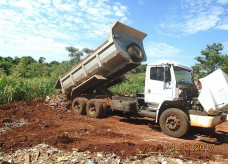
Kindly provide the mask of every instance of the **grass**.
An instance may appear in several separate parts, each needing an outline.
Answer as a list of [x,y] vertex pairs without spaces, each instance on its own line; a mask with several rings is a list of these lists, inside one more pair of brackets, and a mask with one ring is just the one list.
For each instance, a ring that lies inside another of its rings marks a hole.
[[133,94],[142,93],[144,92],[145,75],[145,73],[139,73],[131,74],[133,73],[129,73],[125,75],[127,79],[127,80],[123,82],[111,87],[110,89],[112,92],[117,93],[121,95]]
[[[0,104],[10,103],[18,101],[29,101],[38,98],[45,98],[47,94],[49,96],[53,95],[56,91],[54,87],[56,82],[56,81],[51,78],[46,77],[41,78],[35,77],[37,78],[16,78],[12,76],[7,76],[4,75],[0,76]],[[143,73],[137,73],[133,74],[129,72],[126,76],[128,80],[125,81],[110,88],[111,91],[122,95],[130,94],[143,93],[144,91],[144,84],[145,74]]]
[[11,103],[11,102],[22,101],[27,101],[32,100],[36,98],[45,98],[46,95],[52,95],[55,91],[54,87],[55,83],[54,81],[47,78],[33,78],[29,79],[21,78],[15,78],[11,76],[1,76],[0,79],[0,104]]

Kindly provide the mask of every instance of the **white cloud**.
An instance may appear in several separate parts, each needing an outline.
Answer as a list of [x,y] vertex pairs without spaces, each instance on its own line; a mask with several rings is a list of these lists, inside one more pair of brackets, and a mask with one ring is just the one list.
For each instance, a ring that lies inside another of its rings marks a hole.
[[227,27],[228,23],[226,20],[228,16],[228,9],[227,11],[225,5],[228,0],[218,0],[217,2],[214,0],[200,0],[202,1],[194,0],[181,0],[183,1],[178,1],[178,4],[175,4],[173,8],[171,8],[168,14],[167,19],[167,20],[162,23],[161,22],[161,27],[166,30],[168,30],[167,32],[178,35],[187,35],[196,33],[200,31],[205,31],[214,28],[227,30]]
[[224,4],[228,4],[228,0],[217,0],[218,3]]
[[145,44],[145,51],[148,57],[168,57],[175,56],[179,55],[180,52],[182,52],[182,50],[171,45],[166,44],[168,43],[156,42],[150,42]]
[[[80,1],[70,0],[66,1],[58,0],[50,1],[52,0],[12,0],[8,1],[4,0],[0,0],[0,37],[4,43],[4,49],[0,48],[0,55],[9,55],[14,56],[29,55],[34,56],[34,54],[48,58],[47,56],[51,54],[56,56],[56,54],[63,55],[67,55],[64,46],[73,46],[80,47],[88,45],[92,46],[91,48],[95,48],[91,40],[98,41],[107,39],[107,31],[116,20],[124,21],[122,23],[128,23],[129,21],[127,17],[128,13],[127,7],[118,2],[112,2],[108,0],[99,0],[95,1],[85,0],[78,0]],[[52,48],[44,48],[46,44]],[[39,53],[31,50],[38,51],[39,46],[40,48]],[[16,48],[9,48],[14,47],[14,43]]]
[[61,54],[65,54],[65,48],[67,44],[55,42],[53,39],[41,37],[41,36],[36,37],[34,36],[26,36],[20,37],[8,36],[8,39],[5,40],[3,44],[0,45],[0,50],[1,48],[0,55],[3,56],[8,56],[9,54],[8,50],[11,51],[15,53],[14,56],[22,57],[23,56],[31,56],[37,59],[42,56],[46,58],[48,61],[57,60],[63,60],[63,55]]
[[216,28],[219,29],[224,30],[228,30],[228,18],[223,19],[221,22],[220,21]]

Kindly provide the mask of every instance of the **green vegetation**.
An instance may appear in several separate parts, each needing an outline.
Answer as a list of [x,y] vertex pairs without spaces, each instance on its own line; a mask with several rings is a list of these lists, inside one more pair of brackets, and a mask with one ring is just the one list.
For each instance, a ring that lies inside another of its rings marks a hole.
[[68,55],[72,58],[68,61],[64,61],[60,63],[56,61],[53,61],[49,63],[45,63],[45,57],[40,57],[38,61],[37,61],[31,57],[27,56],[19,58],[17,57],[13,58],[9,57],[0,57],[0,104],[8,103],[12,102],[19,101],[31,100],[37,98],[45,98],[46,94],[50,96],[56,92],[55,87],[56,82],[59,76],[63,74],[68,70],[75,64],[80,61],[82,56],[86,55],[92,51],[92,50],[86,48],[81,51],[75,48],[73,53],[71,48],[68,49],[66,48],[72,56]]
[[193,68],[195,75],[195,80],[198,80],[199,77],[204,77],[209,74],[218,69],[219,68],[221,68],[224,72],[228,73],[228,56],[227,54],[223,54],[221,53],[224,47],[223,46],[221,43],[216,44],[216,43],[211,44],[213,45],[207,45],[206,49],[201,51],[201,55],[194,58],[196,59],[198,63],[194,64],[196,65],[191,67]]
[[143,93],[144,91],[145,76],[145,72],[143,73],[139,73],[135,74],[134,72],[134,74],[130,72],[131,73],[127,73],[126,76],[127,80],[125,80],[125,81],[121,83],[111,87],[110,89],[113,93],[117,93],[122,95],[126,95],[139,93]]
[[51,95],[56,92],[55,91],[54,87],[55,83],[54,81],[47,78],[32,78],[28,79],[20,78],[15,78],[11,76],[1,76],[0,81],[0,102],[1,104],[18,101],[25,100],[32,100],[36,98],[43,98],[47,95]]
[[[70,60],[61,62],[53,61],[49,63],[45,62],[46,59],[44,57],[40,57],[37,61],[29,56],[11,58],[11,57],[0,57],[0,104],[24,100],[31,100],[37,98],[43,98],[47,95],[52,96],[56,91],[54,87],[59,76],[63,74],[82,59],[82,57],[87,55],[93,51],[87,48],[80,50],[76,48],[72,47],[66,47],[66,49],[69,53]],[[196,81],[200,77],[206,76],[208,74],[221,67],[228,74],[228,55],[220,53],[223,49],[223,45],[220,43],[217,44],[215,43],[212,45],[207,45],[206,49],[201,51],[201,55],[196,57],[197,63],[193,67]],[[144,93],[144,88],[146,65],[142,65],[128,72],[126,75],[127,80],[123,82],[111,87],[110,90],[115,93],[123,95],[139,93]]]

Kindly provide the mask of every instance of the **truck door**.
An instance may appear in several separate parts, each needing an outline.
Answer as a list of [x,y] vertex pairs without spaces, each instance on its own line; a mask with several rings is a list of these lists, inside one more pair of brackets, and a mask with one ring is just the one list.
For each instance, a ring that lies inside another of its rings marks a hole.
[[148,103],[154,104],[156,106],[155,104],[158,104],[157,105],[166,100],[167,100],[171,99],[173,95],[172,90],[171,75],[170,71],[170,67],[166,66],[154,67],[153,66],[149,68],[148,67],[146,80],[145,87],[145,101]]

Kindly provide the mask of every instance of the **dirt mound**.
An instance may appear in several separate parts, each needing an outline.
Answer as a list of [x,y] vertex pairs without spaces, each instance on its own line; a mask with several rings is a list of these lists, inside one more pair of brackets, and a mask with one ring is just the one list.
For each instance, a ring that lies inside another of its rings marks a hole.
[[189,134],[183,139],[172,138],[163,134],[157,124],[152,120],[130,118],[126,118],[122,115],[117,113],[117,115],[112,114],[108,117],[103,119],[95,119],[87,116],[75,115],[69,110],[64,111],[62,109],[50,107],[41,101],[33,101],[31,102],[19,102],[0,106],[0,151],[6,152],[10,152],[27,147],[34,146],[41,143],[45,143],[61,149],[72,151],[72,150],[96,152],[114,153],[124,158],[130,156],[148,156],[154,154],[161,153],[168,156],[208,160],[216,158],[216,155],[220,155],[224,158],[228,158],[228,122],[218,125],[215,131],[199,128],[191,128]]

